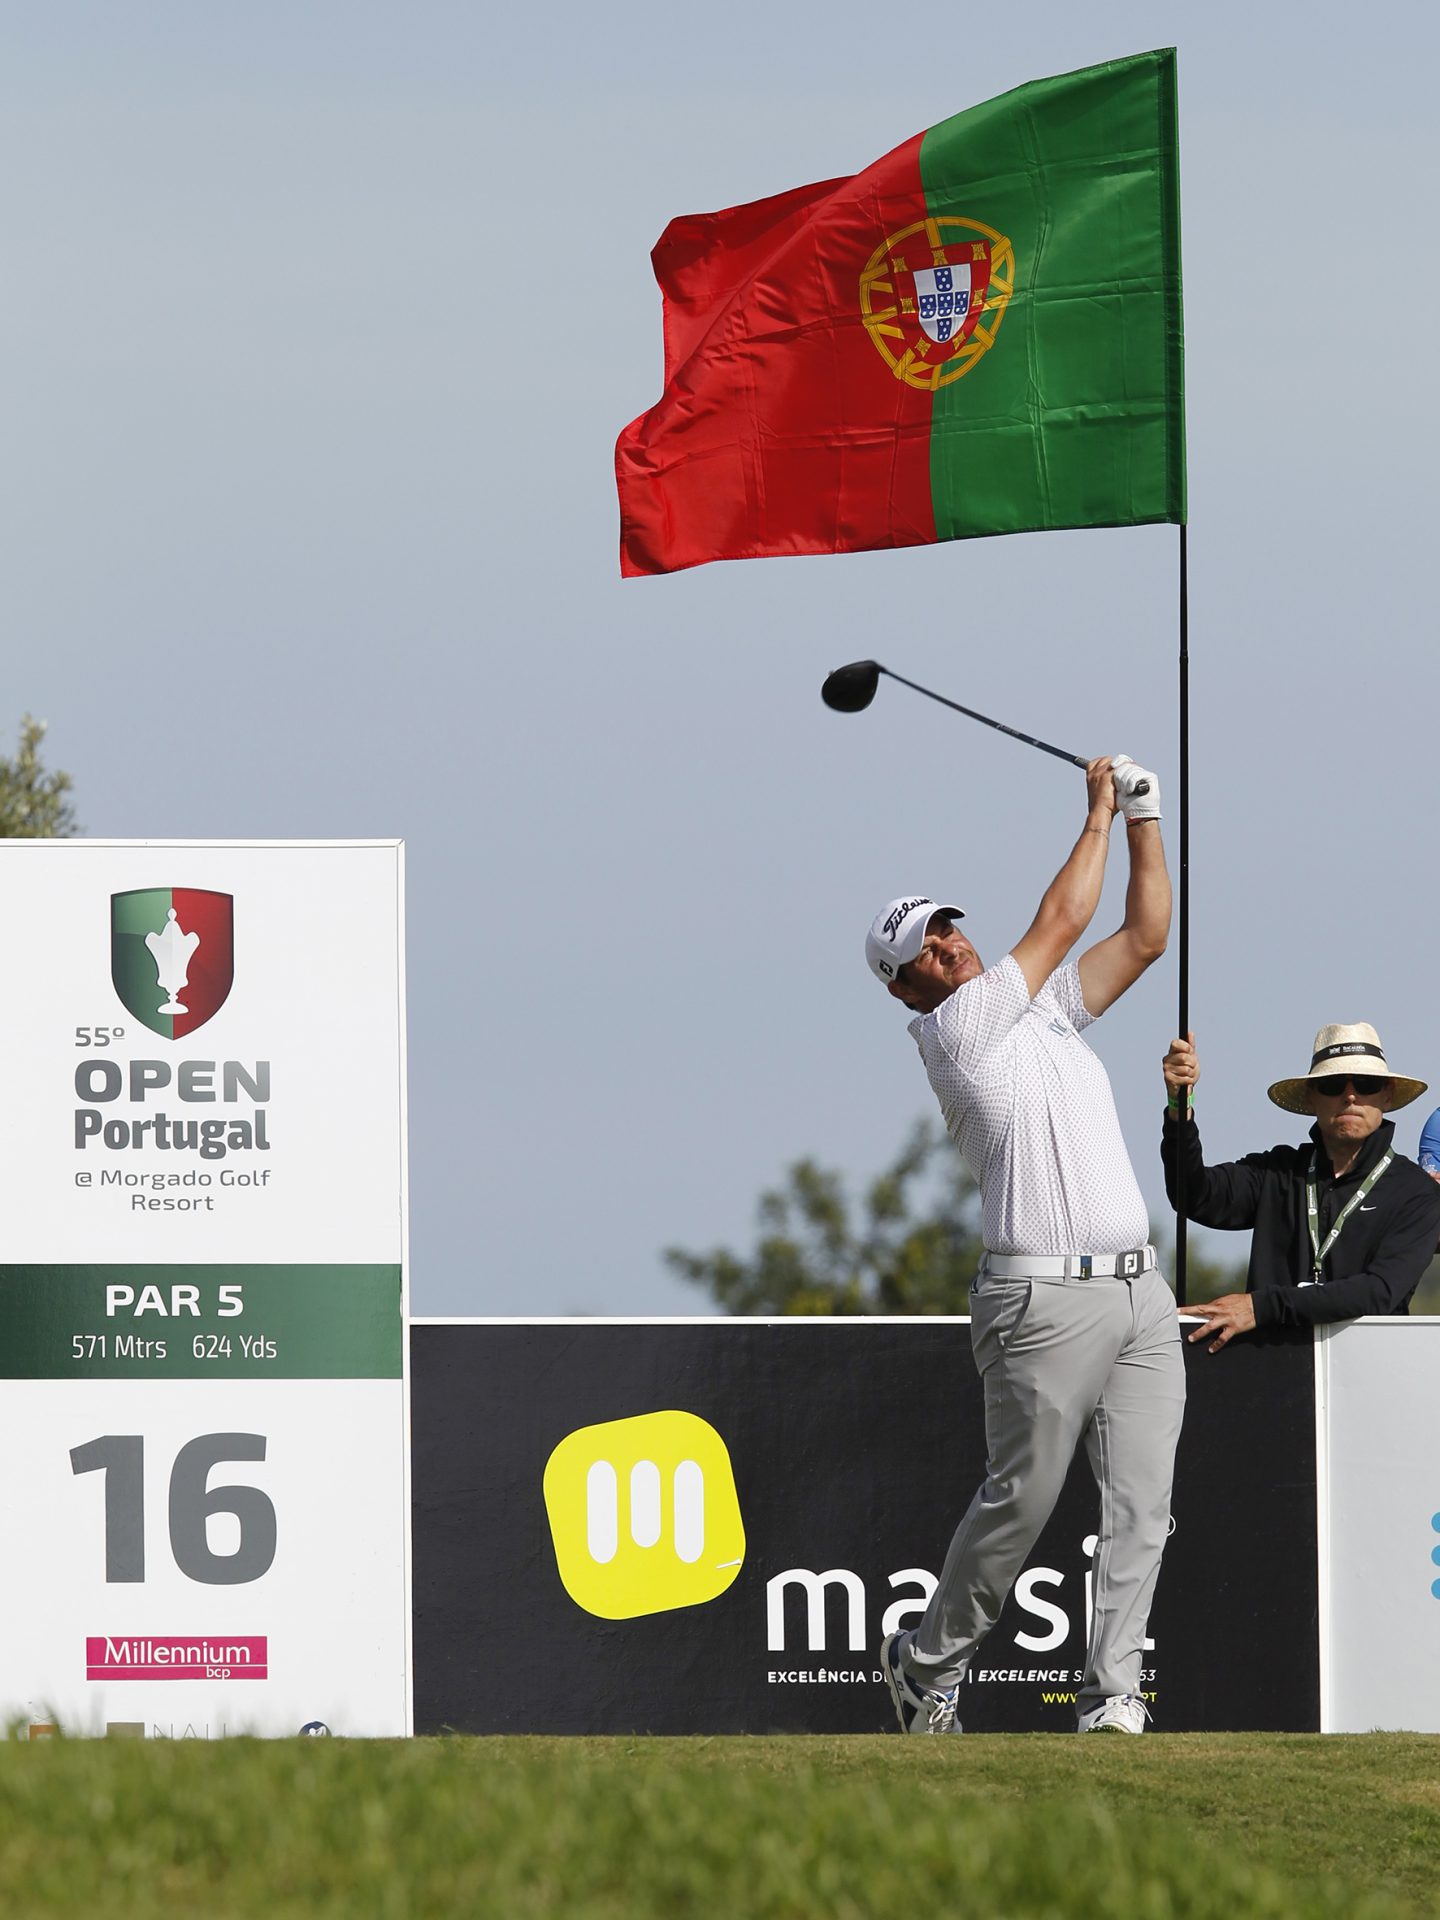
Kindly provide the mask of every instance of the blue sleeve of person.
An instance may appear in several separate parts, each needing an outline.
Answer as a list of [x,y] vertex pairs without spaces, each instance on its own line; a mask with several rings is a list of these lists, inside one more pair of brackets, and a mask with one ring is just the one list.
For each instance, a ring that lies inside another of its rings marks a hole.
[[1420,1166],[1428,1173],[1440,1174],[1440,1107],[1428,1117],[1421,1134],[1418,1157]]

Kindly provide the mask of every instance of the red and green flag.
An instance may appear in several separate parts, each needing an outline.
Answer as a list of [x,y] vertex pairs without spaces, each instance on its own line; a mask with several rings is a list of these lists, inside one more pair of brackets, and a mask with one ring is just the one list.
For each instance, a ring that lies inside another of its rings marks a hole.
[[1175,55],[1165,49],[1029,84],[938,124],[852,178],[829,181],[740,207],[671,221],[652,255],[664,302],[664,391],[658,403],[623,431],[616,449],[623,574],[663,573],[723,558],[863,550],[1019,531],[1181,521],[1185,518],[1183,351]]

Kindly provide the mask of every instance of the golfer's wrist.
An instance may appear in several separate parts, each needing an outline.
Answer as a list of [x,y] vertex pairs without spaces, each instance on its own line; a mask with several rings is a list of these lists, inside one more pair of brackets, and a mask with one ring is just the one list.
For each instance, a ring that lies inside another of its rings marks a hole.
[[[1193,1087],[1167,1088],[1166,1115],[1177,1122],[1183,1117],[1188,1119],[1193,1115],[1194,1099]],[[1183,1104],[1181,1097],[1183,1092]]]

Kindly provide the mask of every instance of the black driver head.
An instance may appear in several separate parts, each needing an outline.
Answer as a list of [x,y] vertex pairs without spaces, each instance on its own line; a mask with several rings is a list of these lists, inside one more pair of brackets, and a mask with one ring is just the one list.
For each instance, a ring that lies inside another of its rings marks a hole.
[[868,707],[876,694],[881,665],[873,660],[861,660],[834,670],[825,679],[821,690],[823,702],[834,710],[842,712],[858,712]]

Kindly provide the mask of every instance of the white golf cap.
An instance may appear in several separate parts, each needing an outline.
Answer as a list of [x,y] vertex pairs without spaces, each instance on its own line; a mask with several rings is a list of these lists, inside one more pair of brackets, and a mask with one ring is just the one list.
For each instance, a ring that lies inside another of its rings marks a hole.
[[964,917],[963,910],[953,905],[946,905],[924,896],[902,896],[888,903],[874,919],[866,936],[866,960],[872,971],[885,985],[894,980],[900,967],[919,955],[930,919],[937,913],[956,919]]

